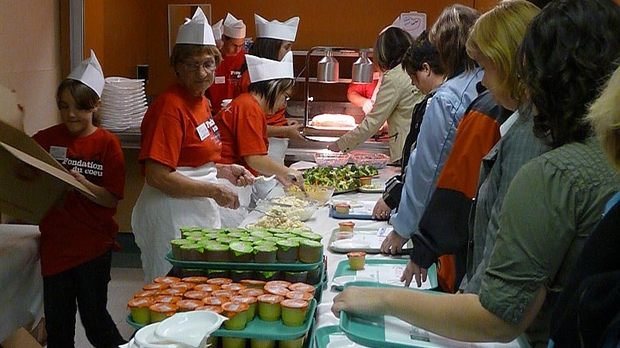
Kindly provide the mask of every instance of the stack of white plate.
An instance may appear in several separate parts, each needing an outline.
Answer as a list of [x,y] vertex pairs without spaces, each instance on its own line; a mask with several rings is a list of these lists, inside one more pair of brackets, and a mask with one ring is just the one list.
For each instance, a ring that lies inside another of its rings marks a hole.
[[102,127],[112,131],[123,131],[132,128],[139,128],[143,117],[147,109],[147,102],[144,85],[144,80],[140,79],[132,79],[121,77],[109,77],[105,79],[105,84],[102,96],[102,104],[99,110],[101,115]]

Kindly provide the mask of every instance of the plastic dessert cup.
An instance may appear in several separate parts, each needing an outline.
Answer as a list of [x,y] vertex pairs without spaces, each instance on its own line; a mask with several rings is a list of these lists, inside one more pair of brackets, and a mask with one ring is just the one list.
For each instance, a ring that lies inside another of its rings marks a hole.
[[270,294],[265,294],[258,297],[258,310],[260,319],[264,321],[278,321],[281,317],[281,307],[280,302],[285,299],[282,296]]
[[162,277],[158,277],[154,279],[154,282],[157,283],[164,283],[169,284],[180,281],[180,278],[176,277],[168,276],[164,276]]
[[232,283],[233,282],[232,279],[223,277],[218,277],[220,278],[211,278],[207,280],[207,284],[218,285],[216,286],[220,287],[224,284]]
[[[240,283],[246,285],[246,288],[254,289],[258,289],[262,290],[267,282],[259,280],[251,279],[244,279],[246,280],[241,280]],[[240,292],[241,294],[241,289]],[[253,296],[255,295],[250,295]]]
[[183,299],[182,298],[181,296],[161,295],[159,295],[154,298],[154,299],[156,303],[174,304],[179,301]]
[[163,290],[159,293],[160,297],[161,295],[166,296],[174,296],[183,297],[183,296],[186,291],[182,289],[179,289],[170,288]]
[[371,185],[372,181],[372,177],[361,177],[360,176],[359,181],[360,186],[367,186]]
[[303,270],[305,271],[284,271],[284,280],[288,281],[292,283],[301,282],[307,282],[308,276],[308,271]]
[[338,203],[340,204],[335,204],[334,207],[335,211],[340,214],[348,214],[350,210],[351,206],[349,204],[343,203]]
[[245,328],[248,321],[248,315],[247,317],[249,307],[247,303],[233,302],[227,302],[222,305],[223,310],[223,314],[229,319],[224,322],[224,327],[229,330],[242,330]]
[[294,241],[288,240],[281,240],[277,242],[278,249],[277,252],[277,261],[283,263],[293,263],[299,260],[299,243]]
[[340,222],[338,223],[339,227],[339,231],[344,232],[353,232],[355,224],[355,222],[351,221],[343,221],[345,222]]
[[314,297],[313,293],[309,292],[299,291],[288,291],[285,296],[288,299],[293,299],[300,300],[309,301]]
[[280,348],[302,348],[304,343],[304,340],[305,336],[301,336],[301,337],[291,340],[280,340],[278,346]]
[[229,245],[219,243],[215,242],[217,243],[212,243],[205,246],[205,255],[204,260],[208,262],[229,262],[231,257],[229,249],[230,249]]
[[246,338],[232,337],[221,337],[222,345],[223,348],[245,348],[246,346]]
[[244,296],[257,297],[261,295],[265,294],[265,290],[264,290],[261,285],[261,288],[247,288],[242,290],[237,293],[241,296]]
[[208,284],[200,284],[194,287],[193,291],[203,291],[209,293],[213,292],[211,291],[219,290],[220,288],[220,286],[216,284],[210,284],[206,283]]
[[253,348],[275,348],[276,342],[275,340],[266,339],[252,338],[250,341],[250,347]]
[[172,257],[177,260],[181,260],[182,258],[182,253],[181,246],[186,244],[191,243],[188,239],[174,239],[169,243],[171,243]]
[[203,261],[205,256],[204,251],[205,251],[204,246],[199,244],[190,243],[186,244],[180,246],[181,252],[181,260],[186,261]]
[[365,259],[366,253],[362,251],[357,251],[355,252],[351,252],[347,253],[349,264],[351,270],[360,270],[364,269],[365,263]]
[[252,278],[253,271],[251,270],[230,270],[230,278],[235,282],[239,283],[243,280]]
[[233,262],[237,262],[246,263],[252,261],[253,252],[253,248],[251,243],[241,242],[231,242],[229,245],[232,259],[230,260]]
[[138,298],[142,297],[153,298],[158,295],[159,295],[159,291],[155,290],[143,290],[134,294],[133,298]]
[[178,307],[178,312],[194,311],[195,309],[204,305],[203,301],[197,300],[191,300],[185,299],[187,300],[181,300],[175,303]]
[[253,320],[255,316],[256,312],[257,304],[257,297],[237,295],[239,296],[233,296],[231,299],[232,302],[244,303],[248,305],[247,318],[247,322],[249,322]]
[[175,304],[163,303],[155,303],[149,307],[150,315],[150,322],[153,323],[162,321],[168,317],[172,316],[177,312],[178,308]]
[[189,276],[191,277],[186,277],[181,279],[181,281],[187,283],[194,284],[193,286],[206,283],[208,279],[207,277],[199,276]]
[[321,259],[321,254],[323,247],[322,243],[312,240],[304,240],[300,242],[299,258],[302,263],[318,263]]
[[192,290],[185,292],[183,295],[184,299],[196,300],[200,300],[201,301],[202,299],[210,296],[210,292],[198,290]]
[[268,244],[260,244],[254,246],[254,261],[258,263],[273,263],[277,262],[277,250],[278,250],[277,246]]
[[159,292],[168,288],[169,286],[169,284],[163,283],[150,283],[142,286],[142,289],[147,291],[150,290],[154,290],[158,292]]
[[314,294],[316,290],[314,286],[306,283],[300,282],[292,284],[288,287],[291,291],[305,292],[309,292],[308,293]]
[[148,297],[132,298],[127,304],[127,306],[130,311],[133,322],[145,325],[150,323],[150,312],[149,307],[155,303],[151,298]]
[[293,299],[286,299],[281,302],[281,311],[282,321],[285,326],[300,326],[304,323],[309,304],[309,302],[305,300]]

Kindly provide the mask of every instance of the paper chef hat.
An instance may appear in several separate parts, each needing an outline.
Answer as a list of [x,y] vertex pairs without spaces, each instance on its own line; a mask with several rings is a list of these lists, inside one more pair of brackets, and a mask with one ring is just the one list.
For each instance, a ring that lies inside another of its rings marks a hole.
[[218,22],[213,25],[212,24],[212,29],[213,35],[216,41],[219,40],[221,40],[223,33],[223,19],[220,19]]
[[186,22],[179,27],[176,40],[177,44],[214,45],[216,45],[212,29],[206,17],[200,7],[197,8],[191,20],[186,17]]
[[273,59],[262,58],[247,54],[245,56],[251,83],[268,80],[288,78],[294,78],[293,63],[293,55],[290,51],[283,57],[282,61],[272,60]]
[[90,58],[83,61],[67,76],[67,78],[82,82],[96,92],[99,97],[101,98],[105,83],[105,80],[101,66],[93,50],[90,50]]
[[257,37],[260,38],[270,38],[288,41],[295,41],[296,34],[300,18],[298,17],[293,17],[283,23],[277,20],[268,21],[262,17],[256,14],[254,14]]
[[233,14],[228,13],[224,21],[223,25],[224,29],[223,34],[231,38],[245,38],[246,34],[246,26],[242,20],[239,20],[232,15]]

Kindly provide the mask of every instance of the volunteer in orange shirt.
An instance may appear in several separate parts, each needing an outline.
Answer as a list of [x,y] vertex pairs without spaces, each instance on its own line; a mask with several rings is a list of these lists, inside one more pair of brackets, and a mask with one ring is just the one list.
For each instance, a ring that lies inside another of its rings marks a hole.
[[[299,22],[299,17],[294,17],[284,22],[276,20],[268,21],[255,13],[256,40],[250,49],[249,54],[258,57],[281,61],[286,54],[291,51],[293,43],[294,43]],[[267,120],[267,135],[269,143],[269,148],[268,153],[271,158],[280,163],[284,163],[285,152],[288,147],[289,139],[304,140],[299,132],[302,127],[297,121],[288,121],[285,115],[286,107],[282,107],[272,115],[268,115]],[[241,67],[241,77],[238,85],[234,92],[234,98],[243,93],[247,93],[250,79],[246,63]]]
[[214,83],[205,94],[211,103],[211,107],[214,115],[221,109],[221,104],[224,99],[232,99],[234,90],[239,81],[240,75],[240,70],[245,61],[245,46],[246,26],[242,20],[235,18],[232,14],[228,13],[223,23],[223,34],[222,39],[223,45],[220,50],[222,54],[222,60],[215,73],[215,78]]
[[286,101],[294,85],[294,80],[292,60],[292,53],[288,52],[282,61],[261,58],[250,55],[246,56],[251,83],[248,88],[248,93],[241,94],[215,116],[215,121],[220,130],[222,145],[222,163],[234,163],[241,164],[254,174],[274,175],[287,186],[295,182],[300,186],[304,183],[301,172],[289,168],[280,163],[276,162],[267,155],[268,150],[267,129],[267,117],[286,105]]
[[224,178],[238,186],[244,186],[254,182],[251,173],[241,166],[215,164],[220,158],[221,144],[219,140],[217,127],[212,119],[208,101],[204,95],[205,91],[213,82],[215,69],[220,61],[220,53],[216,47],[211,27],[199,7],[191,21],[181,25],[170,61],[177,76],[177,82],[161,93],[148,109],[141,126],[142,138],[139,160],[146,182],[133,210],[132,217],[132,227],[136,242],[141,250],[142,265],[147,283],[155,278],[167,274],[171,267],[165,257],[170,248],[170,240],[180,237],[180,227],[197,226],[208,228],[219,228],[221,223],[218,206],[236,209],[239,205],[239,199],[235,190],[225,185],[217,183],[217,178]]

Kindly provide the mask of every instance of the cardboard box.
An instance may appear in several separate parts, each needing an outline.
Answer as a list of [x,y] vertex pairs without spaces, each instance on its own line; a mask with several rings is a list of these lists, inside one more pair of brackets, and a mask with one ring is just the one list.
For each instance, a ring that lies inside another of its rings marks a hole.
[[38,223],[48,210],[60,201],[67,189],[75,189],[94,200],[96,196],[79,182],[47,152],[42,148],[29,136],[5,123],[0,120],[0,211],[15,217],[31,223]]
[[1,343],[2,347],[7,348],[43,348],[39,342],[31,335],[29,333],[26,329],[20,328],[14,332],[11,336]]

